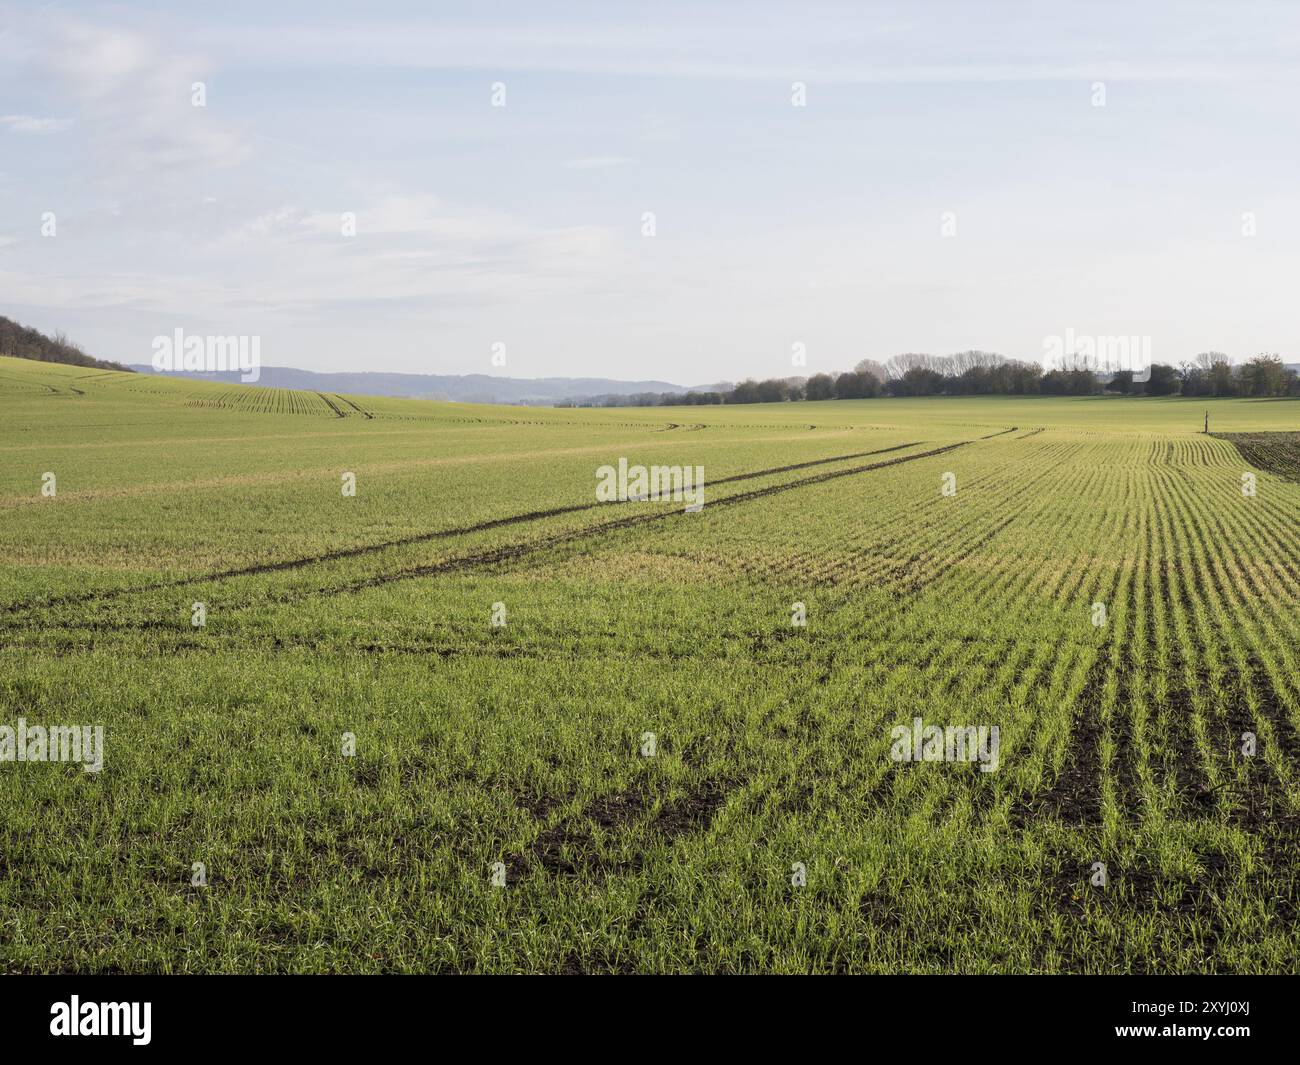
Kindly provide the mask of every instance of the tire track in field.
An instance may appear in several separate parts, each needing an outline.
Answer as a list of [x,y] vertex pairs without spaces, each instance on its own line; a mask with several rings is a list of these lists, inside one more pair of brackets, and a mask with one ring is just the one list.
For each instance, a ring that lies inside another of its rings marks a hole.
[[335,398],[346,404],[359,414],[366,420],[374,420],[374,414],[366,410],[350,399],[340,394],[334,394]]
[[[542,829],[532,844],[506,857],[511,880],[539,870],[554,877],[592,876],[599,880],[611,873],[639,869],[642,858],[607,860],[599,851],[604,835],[639,826],[648,834],[647,845],[667,845],[709,826],[739,785],[734,781],[713,775],[691,786],[683,797],[670,799],[664,788],[645,789],[643,779],[629,788],[592,800],[584,810]],[[743,502],[790,489],[945,453],[972,442],[963,441],[918,454],[800,479],[795,482],[744,492],[713,502],[714,506]],[[903,593],[915,595],[985,545],[1014,519],[1014,514],[987,530],[987,514],[976,515],[967,524],[968,542],[954,557],[942,560],[939,574],[923,581],[910,580]],[[554,539],[568,541],[616,528],[663,520],[680,512],[672,511],[626,519],[568,533]],[[550,542],[524,544],[522,552],[510,551],[510,558],[547,548]],[[489,552],[486,557],[447,561],[458,564],[496,560],[499,552]],[[831,459],[792,464],[785,469],[801,469],[835,460]],[[1011,575],[1007,572],[988,573],[986,581]],[[742,480],[759,474],[729,476],[726,481]],[[385,575],[383,583],[406,575]],[[882,451],[896,451],[912,445],[899,445]],[[1013,498],[1015,487],[1007,487],[1007,499]]]
[[[288,647],[318,651],[329,648],[368,653],[434,653],[446,657],[456,654],[481,654],[487,657],[527,657],[535,654],[544,657],[549,653],[546,649],[500,649],[448,648],[435,644],[421,645],[343,644],[322,639],[309,639],[299,636],[273,637],[270,645],[277,650]],[[872,582],[872,588],[897,590],[914,595],[950,571],[979,546],[985,546],[993,536],[987,531],[976,531],[983,523],[985,514],[979,513],[955,531],[950,530],[944,541],[955,553],[939,560],[939,569],[923,581],[909,580],[906,587],[895,584],[910,573],[901,567]],[[175,627],[169,620],[152,619],[126,622],[76,622],[71,627],[79,629],[91,629],[98,633],[122,634],[131,632],[160,631],[175,633]],[[767,649],[766,642],[773,638],[780,643],[791,637],[785,629],[772,633],[754,633],[749,635],[751,656],[763,654]],[[1017,487],[996,479],[1004,488],[1004,495],[994,501],[994,510],[1001,509],[1015,498]],[[213,650],[215,641],[206,635],[202,640],[178,645],[185,650]],[[906,600],[896,596],[890,616],[897,616]],[[882,454],[912,446],[904,444],[867,454]],[[798,468],[834,461],[823,459],[793,465]],[[742,480],[760,473],[733,475],[727,481]],[[838,610],[851,601],[851,595],[844,594]],[[643,517],[667,517],[679,512],[672,511]],[[991,571],[986,580],[993,580],[999,576],[1000,571]],[[928,556],[920,554],[914,558],[923,560]],[[743,634],[734,634],[734,638],[741,639]],[[600,528],[592,525],[587,532]],[[287,602],[286,597],[274,602]],[[682,656],[666,655],[666,659]],[[637,652],[643,656],[652,652]],[[792,487],[804,482],[795,482]]]
[[[1233,908],[1240,905],[1240,892],[1277,899],[1280,884],[1265,870],[1244,874],[1237,859],[1211,845],[1196,844],[1192,851],[1198,871],[1167,874],[1146,854],[1113,866],[1108,887],[1102,890],[1090,885],[1092,857],[1080,858],[1078,851],[1056,841],[1046,851],[1038,872],[1038,896],[1032,904],[1032,919],[1046,923],[1062,922],[1067,932],[1060,938],[1044,938],[1040,951],[1050,950],[1060,965],[1049,967],[1041,956],[1037,968],[1086,974],[1221,973],[1250,972],[1236,967],[1222,949],[1229,931],[1223,915],[1231,909],[1225,900],[1236,895]],[[1195,945],[1193,955],[1175,970],[1167,960],[1152,966],[1152,955],[1122,939],[1110,945],[1103,929],[1138,914],[1160,926],[1164,948],[1182,952]],[[1295,905],[1285,899],[1276,907],[1285,920],[1294,921]],[[1195,944],[1190,938],[1188,928],[1197,924]]]
[[[608,503],[592,502],[536,510],[453,528],[426,532],[382,542],[338,549],[311,556],[253,565],[147,584],[10,604],[0,607],[0,615],[17,614],[63,606],[73,606],[95,601],[110,601],[125,595],[140,594],[169,590],[190,585],[293,570],[313,565],[366,556],[387,550],[487,531],[503,527],[607,507]],[[821,465],[890,453],[917,446],[921,442],[910,442],[881,449],[811,460],[732,475],[709,482],[710,486],[736,482],[805,469]],[[943,450],[969,443],[965,441]]]
[[35,381],[6,372],[0,373],[0,377],[3,377],[20,382],[24,386],[31,386],[45,389],[48,393],[56,395],[60,394],[59,389],[46,383],[39,381]]
[[321,392],[317,392],[318,397],[323,401],[338,418],[342,418],[346,417],[346,413],[325,394]]
[[[594,800],[585,811],[543,829],[529,848],[508,855],[508,869],[517,875],[536,868],[555,876],[574,876],[586,872],[599,878],[624,866],[605,862],[598,850],[599,832],[615,831],[632,824],[644,822],[647,811],[658,803],[658,811],[645,825],[651,841],[666,845],[708,826],[739,785],[735,780],[710,777],[692,787],[682,798],[667,800],[663,791],[646,791],[641,784]],[[528,556],[559,544],[659,521],[681,514],[675,510],[647,515],[638,515],[535,540],[447,560],[438,564],[375,577],[336,589],[314,589],[294,598],[341,594],[395,581],[431,575]],[[810,476],[788,483],[741,492],[710,503],[714,507],[744,503],[778,493],[938,455],[969,445],[973,441],[961,441],[919,453]],[[798,470],[833,460],[816,460],[787,466]],[[986,533],[977,536],[977,542],[987,543]],[[883,451],[895,451],[911,445],[900,445]],[[746,475],[737,475],[725,480],[743,480]],[[272,601],[289,601],[287,596]]]
[[[519,560],[568,543],[636,527],[663,522],[684,515],[682,510],[674,509],[650,514],[635,515],[553,534],[536,539],[505,544],[500,547],[454,557],[427,565],[411,567],[346,583],[333,588],[313,589],[281,596],[270,596],[265,601],[272,604],[280,604],[312,598],[353,593],[401,581],[439,576]],[[814,475],[794,481],[738,493],[715,500],[707,504],[712,509],[739,504],[804,487],[948,453],[973,442],[961,441],[916,454]],[[609,504],[581,504],[582,509]]]

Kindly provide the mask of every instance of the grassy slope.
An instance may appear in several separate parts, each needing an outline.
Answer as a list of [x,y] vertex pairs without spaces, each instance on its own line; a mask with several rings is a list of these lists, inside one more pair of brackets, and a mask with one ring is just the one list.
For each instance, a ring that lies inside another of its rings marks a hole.
[[[1257,401],[960,399],[601,411],[476,407],[357,397],[330,399],[0,359],[0,722],[105,723],[109,753],[98,777],[67,766],[0,765],[0,969],[280,969],[1296,970],[1299,566],[1292,537],[1300,486],[1261,471],[1255,499],[1240,495],[1241,457],[1229,442],[1196,434],[1207,407],[1215,432],[1295,430],[1300,405]],[[525,516],[593,501],[595,467],[618,460],[703,464],[711,487],[703,514],[651,503]],[[918,714],[937,723],[999,723],[1002,769],[890,763],[889,728]],[[1245,729],[1261,736],[1257,759],[1236,753]],[[1089,887],[1092,862],[1107,863],[1109,887]],[[808,628],[789,626],[792,602],[807,603]],[[209,887],[190,887],[192,862],[208,865]],[[207,603],[207,628],[189,626],[192,602]],[[357,497],[340,496],[341,472],[357,473]],[[939,496],[942,472],[957,474],[957,497]],[[39,496],[43,472],[57,474],[57,498]],[[657,734],[656,758],[637,754],[645,731]],[[507,866],[506,890],[488,884],[495,861]],[[357,757],[340,757],[342,733],[357,735]],[[807,887],[790,886],[794,861],[808,867]],[[506,628],[489,625],[494,602],[508,607]],[[1096,601],[1108,604],[1107,626],[1089,624]],[[202,579],[293,560],[293,567]]]

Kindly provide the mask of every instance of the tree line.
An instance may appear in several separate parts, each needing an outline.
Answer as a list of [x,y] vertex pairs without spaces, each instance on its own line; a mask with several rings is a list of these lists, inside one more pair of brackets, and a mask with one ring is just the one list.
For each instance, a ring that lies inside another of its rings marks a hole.
[[866,358],[849,371],[757,380],[747,379],[737,384],[684,392],[605,395],[567,401],[562,406],[616,406],[708,405],[947,395],[1046,395],[1050,396],[1127,395],[1231,397],[1300,397],[1300,378],[1274,354],[1264,353],[1237,365],[1221,352],[1203,352],[1177,367],[1155,362],[1144,371],[1100,369],[1084,360],[1065,360],[1066,366],[1045,370],[1038,362],[1009,359],[991,352],[969,351],[945,357],[911,353],[893,357],[883,364]]
[[60,331],[49,337],[35,329],[27,327],[0,315],[0,356],[5,356],[109,370],[131,371],[125,365],[92,357]]

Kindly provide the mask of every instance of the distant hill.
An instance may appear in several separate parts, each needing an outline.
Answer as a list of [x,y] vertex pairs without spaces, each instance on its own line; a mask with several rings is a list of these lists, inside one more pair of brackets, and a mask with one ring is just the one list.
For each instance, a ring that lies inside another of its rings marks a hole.
[[87,354],[61,332],[49,337],[35,329],[27,327],[0,315],[0,355],[46,362],[57,363],[109,370],[127,371],[128,367],[115,362],[97,359]]
[[[263,366],[257,382],[259,386],[333,393],[444,400],[473,403],[546,404],[581,397],[614,393],[641,393],[686,392],[685,387],[661,381],[620,381],[611,379],[566,377],[526,379],[475,374],[467,375],[433,375],[383,372],[323,373],[292,368]],[[240,383],[240,371],[173,372],[164,375],[235,384]],[[132,364],[131,369],[144,373],[156,373],[150,364]]]

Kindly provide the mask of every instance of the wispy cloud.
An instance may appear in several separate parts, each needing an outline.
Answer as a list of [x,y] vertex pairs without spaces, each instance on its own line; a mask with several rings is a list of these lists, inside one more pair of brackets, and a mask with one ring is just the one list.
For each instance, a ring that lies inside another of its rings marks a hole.
[[0,122],[12,132],[19,133],[44,133],[59,132],[68,128],[72,123],[71,119],[42,118],[26,115],[4,115],[0,117]]
[[[52,17],[20,42],[33,79],[46,93],[67,105],[91,142],[99,148],[106,167],[135,174],[227,166],[241,162],[249,154],[246,137],[203,107],[192,106],[192,85],[209,77],[214,67],[205,58],[180,52],[141,32]],[[24,132],[48,132],[68,126],[72,119],[40,119],[16,114],[3,119],[11,128]]]
[[360,301],[427,301],[435,304],[510,303],[548,293],[576,291],[599,282],[610,270],[615,234],[597,226],[540,227],[502,213],[451,206],[436,197],[388,195],[345,212],[355,219],[355,235],[344,235],[344,212],[280,207],[247,220],[211,243],[211,255],[237,255],[241,261],[255,264],[239,298],[300,309]]
[[124,307],[155,311],[175,311],[179,308],[197,308],[218,305],[230,294],[220,283],[185,278],[172,274],[124,271],[109,276],[101,273],[74,270],[45,272],[36,277],[28,270],[7,272],[0,269],[0,285],[11,305],[61,310],[78,309],[99,310]]
[[[589,291],[605,282],[614,268],[616,233],[596,226],[541,227],[505,214],[451,206],[432,196],[385,196],[355,206],[355,236],[344,235],[343,212],[281,206],[247,218],[199,246],[183,235],[155,239],[152,248],[157,270],[103,272],[75,269],[37,275],[0,272],[0,288],[16,303],[34,306],[127,307],[152,314],[192,313],[219,318],[254,310],[295,315],[312,315],[361,303],[431,307],[506,306],[559,294]],[[185,263],[198,253],[204,269],[189,271]]]
[[[1232,30],[1233,46],[1188,32],[1178,33],[1127,13],[1125,5],[1110,5],[1107,18],[1094,5],[1035,24],[1033,49],[1019,49],[1020,35],[1008,35],[999,20],[963,3],[946,5],[944,34],[934,34],[932,20],[917,17],[907,4],[885,4],[847,37],[839,19],[793,10],[745,23],[720,12],[691,12],[692,18],[668,25],[648,13],[605,25],[540,25],[524,16],[495,26],[367,22],[345,26],[276,28],[225,25],[204,30],[198,40],[215,51],[239,55],[244,62],[272,66],[349,67],[536,72],[705,81],[808,81],[823,84],[943,84],[1077,81],[1098,78],[1139,82],[1212,82],[1238,78],[1294,81],[1300,76],[1287,55],[1260,54],[1259,41],[1290,30],[1286,10],[1257,11]],[[1116,36],[1112,20],[1121,21],[1126,33]]]
[[595,156],[569,160],[564,165],[569,168],[582,170],[611,168],[625,165],[631,162],[631,158],[620,156]]

